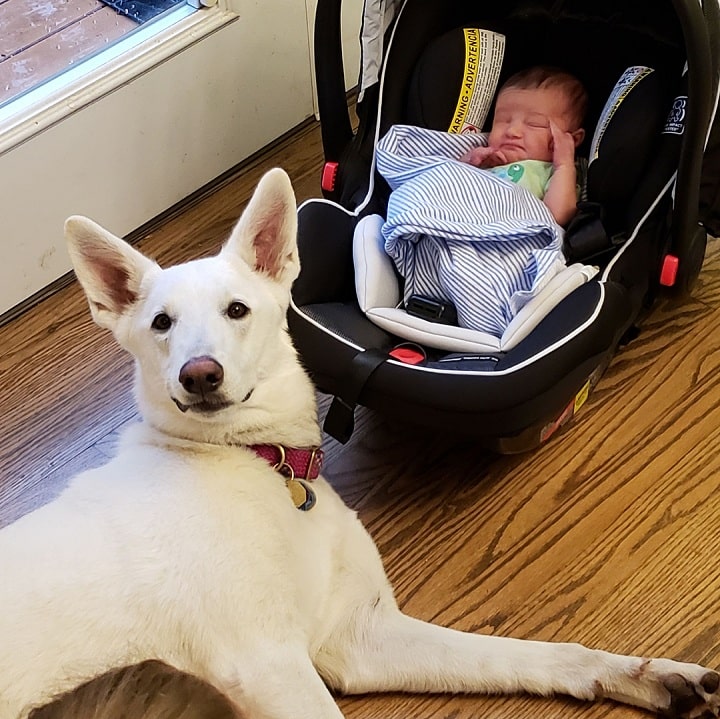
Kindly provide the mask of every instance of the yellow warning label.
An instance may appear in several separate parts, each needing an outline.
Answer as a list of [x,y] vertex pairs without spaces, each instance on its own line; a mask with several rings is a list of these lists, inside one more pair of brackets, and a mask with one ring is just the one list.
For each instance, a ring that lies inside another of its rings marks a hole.
[[460,93],[452,122],[448,131],[452,133],[460,133],[464,125],[473,95],[477,78],[479,51],[479,30],[475,28],[464,28],[466,56],[465,54],[465,69]]
[[588,380],[585,384],[577,394],[575,397],[574,406],[574,413],[577,413],[584,404],[588,398],[589,394],[590,387],[590,383]]
[[463,28],[465,44],[465,63],[461,86],[456,107],[448,132],[456,134],[481,132],[495,93],[504,55],[505,39],[503,35],[488,30],[476,28]]

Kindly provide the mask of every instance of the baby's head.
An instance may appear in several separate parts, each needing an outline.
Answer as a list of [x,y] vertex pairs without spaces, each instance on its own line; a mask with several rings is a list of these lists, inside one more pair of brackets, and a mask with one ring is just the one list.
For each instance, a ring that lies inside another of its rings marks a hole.
[[588,101],[586,89],[576,77],[560,69],[548,66],[535,66],[519,72],[509,78],[501,87],[497,97],[493,122],[489,138],[489,145],[503,149],[510,162],[526,159],[553,161],[553,146],[550,122],[554,123],[561,131],[572,133],[576,148],[582,141],[585,133],[582,127]]

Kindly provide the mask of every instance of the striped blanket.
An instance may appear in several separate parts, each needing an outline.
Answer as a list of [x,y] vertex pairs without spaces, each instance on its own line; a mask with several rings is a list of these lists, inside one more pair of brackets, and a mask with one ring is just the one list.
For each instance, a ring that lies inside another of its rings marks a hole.
[[388,182],[392,190],[382,231],[386,249],[405,281],[404,294],[405,302],[414,294],[450,301],[457,307],[459,326],[501,336],[514,316],[565,264],[562,248],[563,231],[544,204],[526,190],[483,170],[456,160],[469,149],[487,142],[483,135],[455,135],[410,126],[396,125],[378,143],[376,154],[377,169]]

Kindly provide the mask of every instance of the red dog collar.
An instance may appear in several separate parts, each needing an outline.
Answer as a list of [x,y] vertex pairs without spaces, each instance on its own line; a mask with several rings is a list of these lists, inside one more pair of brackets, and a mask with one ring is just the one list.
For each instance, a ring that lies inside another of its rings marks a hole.
[[291,479],[313,480],[319,476],[322,465],[324,453],[320,448],[290,448],[276,444],[251,445],[250,447],[257,455],[270,463],[278,472]]

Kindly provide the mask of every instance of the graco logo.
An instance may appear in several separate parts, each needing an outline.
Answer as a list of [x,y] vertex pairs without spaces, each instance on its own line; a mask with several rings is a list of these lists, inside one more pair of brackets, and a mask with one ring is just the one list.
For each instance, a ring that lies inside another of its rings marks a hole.
[[663,130],[663,134],[682,134],[684,130],[687,104],[687,96],[678,96],[674,101]]

